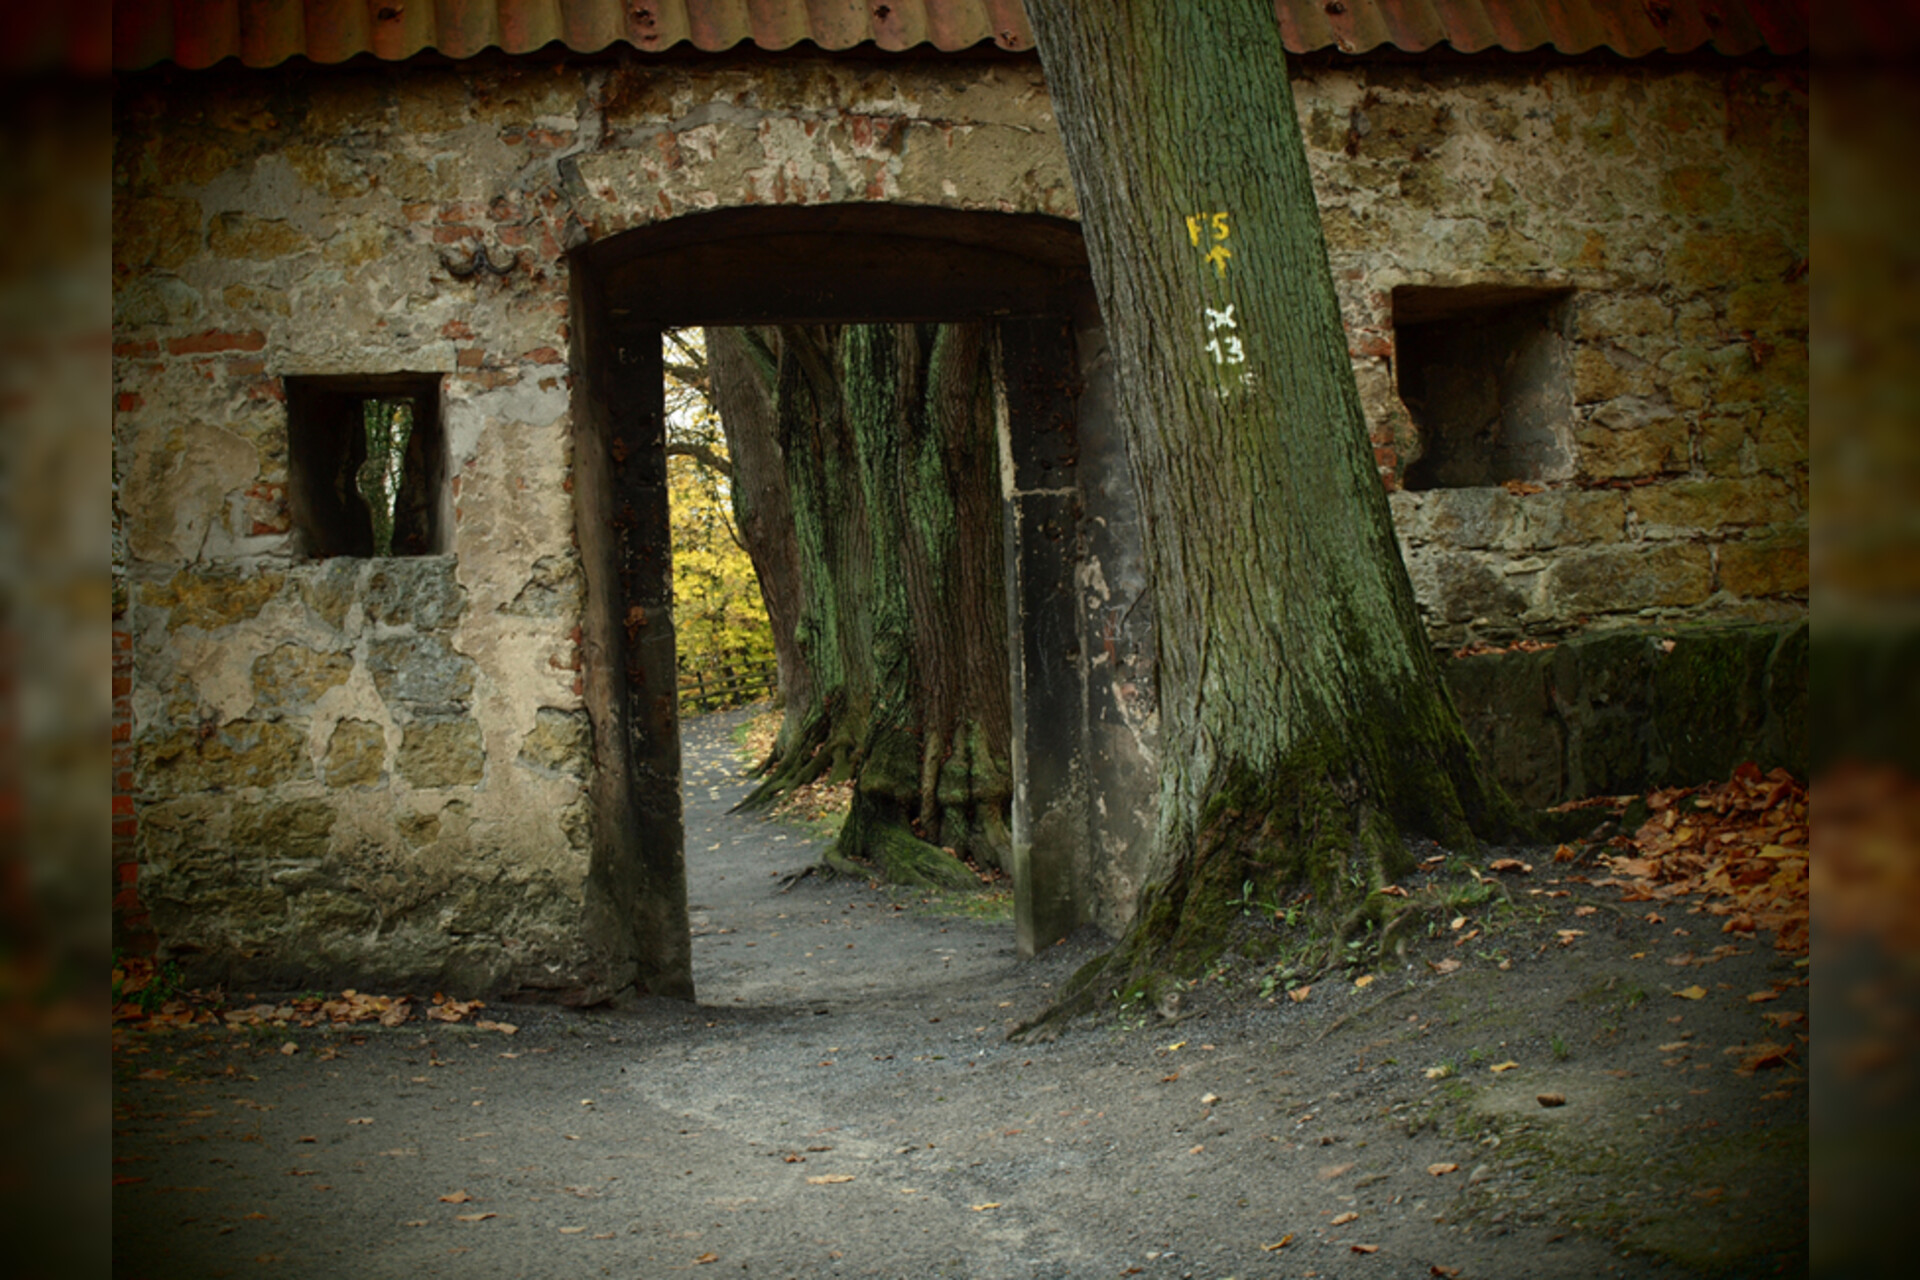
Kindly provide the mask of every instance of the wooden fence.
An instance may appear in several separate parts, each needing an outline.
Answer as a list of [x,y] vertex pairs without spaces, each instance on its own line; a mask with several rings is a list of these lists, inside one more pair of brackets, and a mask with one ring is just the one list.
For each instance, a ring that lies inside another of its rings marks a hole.
[[771,697],[777,686],[777,669],[773,662],[741,668],[726,668],[713,672],[680,672],[678,684],[680,707],[683,714],[699,713],[739,706],[762,698]]

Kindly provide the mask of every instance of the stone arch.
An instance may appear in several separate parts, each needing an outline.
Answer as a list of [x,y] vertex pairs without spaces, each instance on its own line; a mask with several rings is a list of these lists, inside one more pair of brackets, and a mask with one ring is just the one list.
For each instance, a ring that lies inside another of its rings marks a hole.
[[667,327],[792,322],[984,320],[993,321],[1006,394],[1003,420],[1015,744],[1014,869],[1018,947],[1029,956],[1088,918],[1082,896],[1089,846],[1085,746],[1087,648],[1074,591],[1083,507],[1078,479],[1080,423],[1088,405],[1111,405],[1099,319],[1077,225],[1055,217],[876,204],[734,208],[667,220],[604,239],[572,255],[574,500],[588,595],[582,630],[586,698],[595,724],[594,828],[586,923],[591,944],[649,993],[692,996],[681,811],[660,336]]

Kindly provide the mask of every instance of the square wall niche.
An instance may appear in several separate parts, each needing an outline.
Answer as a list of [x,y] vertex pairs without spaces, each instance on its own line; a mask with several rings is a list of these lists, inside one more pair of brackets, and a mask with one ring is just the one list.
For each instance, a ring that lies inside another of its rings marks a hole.
[[307,558],[439,555],[449,550],[452,515],[448,453],[441,408],[441,374],[397,374],[287,377],[289,502],[296,553]]
[[1571,290],[1489,285],[1453,287],[1397,286],[1392,294],[1398,391],[1422,443],[1421,452],[1401,476],[1408,490],[1489,486],[1512,482],[1562,479],[1572,473]]

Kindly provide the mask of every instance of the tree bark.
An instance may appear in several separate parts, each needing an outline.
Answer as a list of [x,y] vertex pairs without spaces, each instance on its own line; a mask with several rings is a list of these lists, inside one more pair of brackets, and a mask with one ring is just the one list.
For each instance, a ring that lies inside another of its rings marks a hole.
[[[776,358],[763,340],[744,329],[706,329],[704,336],[707,384],[714,409],[720,419],[731,464],[731,498],[735,521],[759,582],[773,637],[780,704],[805,708],[813,704],[812,674],[794,636],[800,612],[800,567],[785,465],[776,436],[773,383],[777,373]],[[770,763],[787,743],[777,742]]]
[[757,807],[817,778],[855,781],[851,809],[829,863],[839,869],[909,882],[967,885],[973,878],[956,853],[987,867],[1003,866],[1008,850],[1010,720],[997,466],[985,329],[979,326],[869,325],[830,330],[784,327],[779,334],[774,418],[791,502],[800,601],[794,640],[813,682],[807,700],[791,699],[771,771],[745,806]]
[[1368,894],[1411,865],[1401,833],[1419,832],[1457,846],[1505,827],[1513,811],[1470,748],[1421,629],[1359,404],[1273,9],[1268,1],[1029,0],[1028,8],[1081,203],[1082,226],[1116,364],[1123,424],[1142,506],[1158,626],[1161,765],[1158,842],[1135,922],[1100,982],[1197,968],[1225,947],[1249,881],[1261,896],[1306,890],[1349,929],[1367,915]]

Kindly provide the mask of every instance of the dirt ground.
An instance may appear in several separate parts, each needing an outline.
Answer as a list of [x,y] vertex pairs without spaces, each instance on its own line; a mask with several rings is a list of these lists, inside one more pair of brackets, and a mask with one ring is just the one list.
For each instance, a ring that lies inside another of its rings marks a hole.
[[1005,896],[941,900],[811,877],[780,885],[819,853],[802,828],[724,813],[748,788],[729,736],[738,717],[714,716],[688,725],[685,787],[698,1004],[653,1000],[623,1011],[496,1005],[484,1012],[516,1033],[439,1023],[119,1030],[114,1053],[114,1274],[123,1277],[648,1277],[666,1275],[957,1277],[1524,1277],[1800,1275],[1807,1269],[1806,966],[1759,940],[1728,941],[1715,920],[1569,880],[1544,851],[1511,851],[1534,870],[1501,878],[1513,896],[1434,923],[1392,964],[1316,975],[1298,1002],[1269,974],[1229,971],[1198,981],[1175,1009],[1131,1009],[1075,1024],[1047,1043],[1009,1042],[1008,1028],[1038,1013],[1102,940],[1076,937],[1031,962],[1017,959]]

